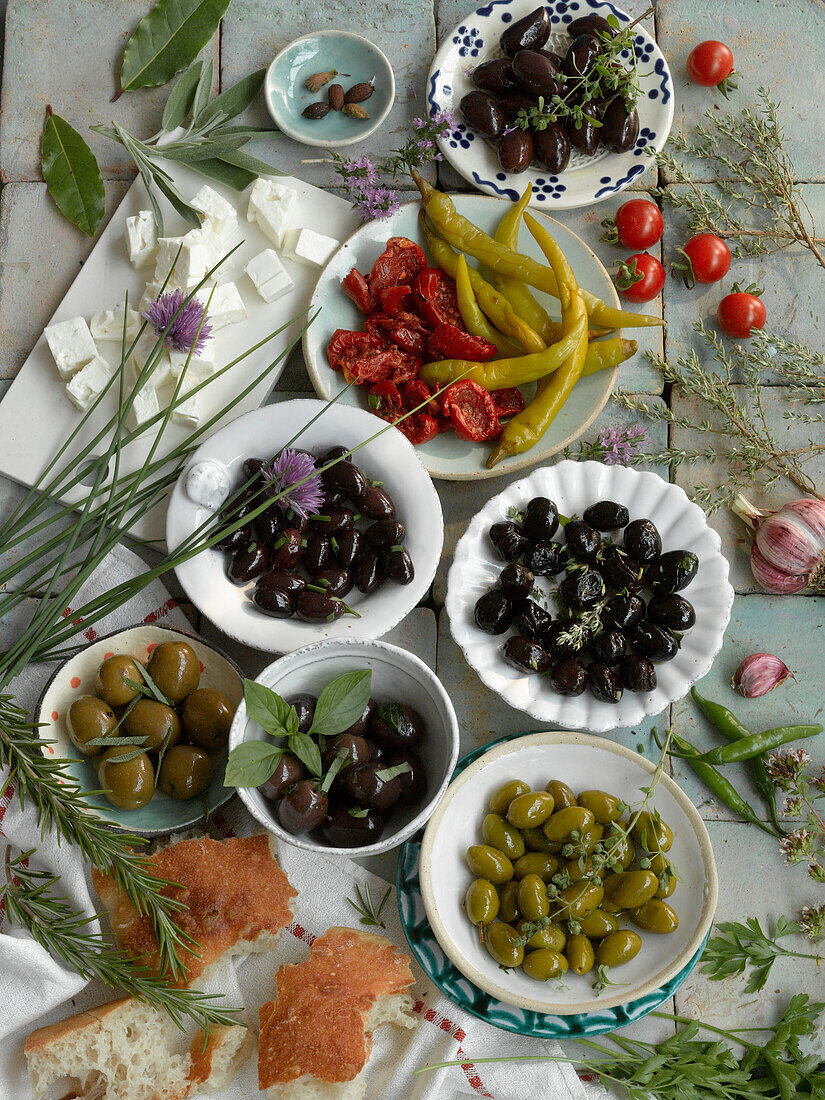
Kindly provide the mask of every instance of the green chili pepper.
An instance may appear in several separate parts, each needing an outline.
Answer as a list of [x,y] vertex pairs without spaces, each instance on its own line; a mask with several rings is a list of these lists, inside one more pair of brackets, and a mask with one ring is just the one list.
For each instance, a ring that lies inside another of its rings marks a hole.
[[749,761],[755,757],[789,742],[813,737],[822,732],[823,727],[819,725],[799,725],[771,729],[732,741],[727,745],[701,754],[701,760],[712,765]]
[[492,326],[480,308],[474,292],[466,259],[463,254],[458,254],[455,278],[459,311],[469,333],[496,345],[498,355],[514,357],[520,354],[521,350],[520,346]]
[[[545,342],[549,344],[556,342],[559,338],[561,329],[560,323],[553,321],[532,294],[524,280],[501,274],[493,270],[491,276],[493,285],[511,304],[518,315],[540,334]],[[520,199],[504,212],[493,239],[514,251],[518,251],[518,232],[523,213],[528,206],[532,195],[532,186],[529,182]]]

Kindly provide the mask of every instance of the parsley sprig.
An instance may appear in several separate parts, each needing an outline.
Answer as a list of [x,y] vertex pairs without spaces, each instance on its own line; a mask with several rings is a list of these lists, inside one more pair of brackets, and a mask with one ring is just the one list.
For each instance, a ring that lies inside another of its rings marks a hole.
[[772,935],[763,930],[757,918],[749,917],[744,924],[736,922],[722,922],[715,925],[719,934],[709,940],[702,956],[702,972],[712,980],[719,980],[743,974],[749,968],[745,993],[751,993],[761,990],[765,985],[774,962],[780,957],[791,957],[813,959],[818,965],[824,960],[821,955],[792,951],[780,945],[778,941],[782,938],[803,933],[800,925],[780,915],[777,920]]

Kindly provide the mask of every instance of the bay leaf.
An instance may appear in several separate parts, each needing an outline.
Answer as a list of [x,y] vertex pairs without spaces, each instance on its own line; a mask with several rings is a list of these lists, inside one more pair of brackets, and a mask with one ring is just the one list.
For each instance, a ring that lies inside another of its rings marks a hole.
[[120,84],[123,91],[165,84],[178,72],[187,67],[214,35],[231,0],[159,0],[140,23],[126,45],[121,65]]
[[93,236],[103,217],[105,208],[105,192],[102,178],[96,158],[82,136],[64,118],[49,111],[44,129],[41,146],[41,164],[43,177],[51,196],[63,215],[89,237]]

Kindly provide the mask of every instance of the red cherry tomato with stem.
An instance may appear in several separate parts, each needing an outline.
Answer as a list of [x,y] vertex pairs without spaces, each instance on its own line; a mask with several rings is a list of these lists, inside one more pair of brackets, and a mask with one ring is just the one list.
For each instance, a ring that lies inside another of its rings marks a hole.
[[707,40],[694,47],[687,59],[687,72],[692,82],[703,87],[716,87],[727,97],[728,92],[738,85],[729,79],[734,70],[732,52],[726,44],[715,40]]
[[701,233],[691,238],[679,252],[681,259],[670,265],[674,274],[680,274],[689,290],[697,283],[706,284],[716,283],[728,273],[731,265],[731,254],[727,245],[721,238],[709,233]]
[[646,253],[639,253],[620,263],[615,283],[622,297],[630,302],[643,303],[648,302],[655,298],[662,290],[666,277],[665,269],[658,259]]
[[759,296],[763,292],[761,288],[752,285],[742,290],[737,282],[729,294],[722,298],[717,309],[717,320],[722,331],[731,339],[744,339],[752,337],[754,330],[762,329],[766,321],[766,307]]
[[664,227],[663,217],[658,207],[654,202],[644,199],[633,199],[624,203],[618,208],[614,219],[604,219],[601,224],[606,230],[600,240],[620,244],[624,247],[638,250],[650,248],[661,239]]

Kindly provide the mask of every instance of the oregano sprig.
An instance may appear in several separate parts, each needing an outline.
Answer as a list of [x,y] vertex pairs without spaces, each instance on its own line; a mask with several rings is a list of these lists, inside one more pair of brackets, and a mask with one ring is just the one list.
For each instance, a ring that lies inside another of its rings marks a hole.
[[712,980],[719,980],[749,972],[744,992],[753,993],[763,989],[774,963],[780,957],[791,957],[812,959],[820,966],[824,956],[789,950],[778,943],[779,939],[802,933],[801,925],[782,916],[778,916],[772,935],[763,930],[757,917],[749,917],[744,924],[737,922],[721,922],[716,925],[718,933],[709,940],[702,955],[702,972]]

